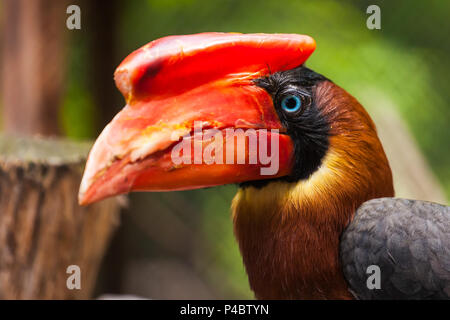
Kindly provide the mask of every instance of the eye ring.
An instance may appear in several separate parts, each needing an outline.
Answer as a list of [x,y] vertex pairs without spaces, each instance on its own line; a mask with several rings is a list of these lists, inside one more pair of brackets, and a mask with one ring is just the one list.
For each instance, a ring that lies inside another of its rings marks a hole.
[[301,98],[296,95],[291,94],[284,96],[281,102],[281,106],[283,110],[289,113],[293,113],[297,112],[301,109],[302,105],[302,101]]

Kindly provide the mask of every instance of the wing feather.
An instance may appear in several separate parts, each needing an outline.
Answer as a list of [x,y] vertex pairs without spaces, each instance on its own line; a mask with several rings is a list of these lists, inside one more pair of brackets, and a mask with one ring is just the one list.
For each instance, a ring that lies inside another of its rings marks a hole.
[[[360,299],[450,299],[450,207],[430,202],[392,198],[380,198],[365,202],[357,211],[354,218],[342,235],[340,246],[340,255],[344,273],[352,292]],[[371,265],[377,265],[380,269],[381,289],[368,289],[367,280],[372,273],[367,273],[367,268]]]

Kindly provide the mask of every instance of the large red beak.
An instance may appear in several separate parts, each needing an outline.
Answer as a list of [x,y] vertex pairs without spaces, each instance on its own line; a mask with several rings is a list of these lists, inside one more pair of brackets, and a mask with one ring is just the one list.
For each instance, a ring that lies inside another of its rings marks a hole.
[[[79,194],[79,204],[87,204],[107,197],[132,191],[161,191],[191,189],[217,185],[284,176],[290,173],[293,162],[293,143],[278,119],[271,97],[265,90],[255,85],[253,80],[275,72],[294,68],[304,63],[316,47],[314,40],[308,36],[289,34],[260,34],[204,33],[193,35],[166,37],[152,42],[132,53],[120,64],[115,73],[116,85],[125,97],[127,104],[104,129],[93,146],[88,159]],[[268,146],[264,150],[267,154],[278,155],[270,159],[278,162],[268,176],[261,170],[271,164],[261,159],[261,143]],[[212,160],[199,159],[211,150]],[[258,149],[253,149],[252,141],[257,141]],[[245,143],[238,145],[241,137]],[[186,152],[191,146],[192,152]],[[213,134],[205,137],[208,132]]]

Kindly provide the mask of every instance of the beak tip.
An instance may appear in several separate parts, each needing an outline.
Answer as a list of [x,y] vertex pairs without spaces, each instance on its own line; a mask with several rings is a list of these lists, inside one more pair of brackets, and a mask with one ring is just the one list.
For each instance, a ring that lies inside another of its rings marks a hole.
[[85,206],[91,203],[93,201],[89,201],[88,197],[86,197],[86,192],[85,194],[84,190],[80,189],[79,193],[78,194],[78,204],[81,206]]
[[88,204],[87,198],[86,196],[87,192],[86,192],[89,188],[89,186],[87,184],[86,173],[84,173],[82,178],[81,181],[79,190],[78,195],[78,203],[83,206]]
[[85,201],[85,200],[82,195],[79,195],[78,200],[78,204],[81,206],[85,206],[89,204]]
[[81,206],[87,206],[91,204],[99,201],[103,199],[105,197],[99,197],[96,193],[92,194],[92,192],[81,192],[81,189],[78,195],[78,204]]
[[92,203],[97,201],[98,196],[97,192],[95,192],[95,186],[93,190],[93,184],[94,184],[91,179],[87,176],[86,171],[83,176],[80,184],[80,188],[78,194],[78,201],[79,205],[84,206],[86,206]]

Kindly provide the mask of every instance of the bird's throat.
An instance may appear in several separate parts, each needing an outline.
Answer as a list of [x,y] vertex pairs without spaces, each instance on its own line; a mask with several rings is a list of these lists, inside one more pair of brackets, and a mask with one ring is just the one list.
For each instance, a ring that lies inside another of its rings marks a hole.
[[251,187],[240,189],[233,202],[233,218],[235,231],[249,278],[250,285],[257,299],[348,299],[352,297],[347,288],[339,263],[339,237],[355,210],[350,203],[346,209],[334,202],[332,198],[318,198],[320,190],[312,190],[308,182],[292,183],[277,181],[260,188]]

